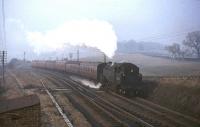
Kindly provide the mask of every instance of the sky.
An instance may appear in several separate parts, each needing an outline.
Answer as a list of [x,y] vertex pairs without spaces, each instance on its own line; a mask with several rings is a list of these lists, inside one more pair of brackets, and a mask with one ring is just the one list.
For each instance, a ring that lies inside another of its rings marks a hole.
[[[45,36],[47,35],[48,31],[52,31],[58,28],[63,26],[66,22],[75,21],[87,21],[91,22],[95,21],[106,22],[111,26],[110,28],[114,31],[110,35],[116,34],[116,41],[130,40],[132,39],[138,41],[156,42],[164,44],[170,44],[175,42],[179,43],[183,40],[187,33],[196,30],[200,30],[200,0],[131,0],[5,0],[5,13],[6,21],[7,43],[7,49],[11,51],[16,51],[11,53],[13,55],[20,55],[23,50],[33,50],[36,46],[31,45],[31,41],[27,39],[28,33],[32,33],[37,32]],[[114,40],[114,37],[110,39],[110,40]],[[0,21],[1,25],[2,27],[2,21]],[[0,31],[2,34],[2,28]],[[0,14],[1,18],[3,16]]]

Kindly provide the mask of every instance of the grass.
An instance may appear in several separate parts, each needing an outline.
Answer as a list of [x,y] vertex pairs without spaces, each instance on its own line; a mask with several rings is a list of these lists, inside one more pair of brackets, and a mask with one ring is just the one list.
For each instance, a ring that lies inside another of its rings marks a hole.
[[157,86],[149,97],[148,99],[155,103],[162,105],[169,108],[177,111],[197,118],[200,119],[200,83],[199,85],[200,79],[191,79],[193,80],[185,79],[178,79],[172,78],[174,79],[163,79],[159,81],[158,82],[159,85]]

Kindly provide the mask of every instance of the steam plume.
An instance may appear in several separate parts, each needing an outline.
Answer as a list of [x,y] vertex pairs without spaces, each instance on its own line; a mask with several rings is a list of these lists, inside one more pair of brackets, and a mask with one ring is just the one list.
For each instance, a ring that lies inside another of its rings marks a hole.
[[27,38],[31,45],[34,49],[34,52],[39,53],[49,52],[57,50],[63,48],[64,44],[69,43],[72,45],[76,46],[76,45],[80,46],[84,44],[85,45],[92,47],[96,47],[97,48],[103,52],[109,57],[112,57],[117,47],[117,37],[113,28],[111,24],[105,21],[95,20],[71,20],[73,21],[68,21],[56,28],[52,30],[47,31],[43,33],[41,32],[28,32],[27,34]]

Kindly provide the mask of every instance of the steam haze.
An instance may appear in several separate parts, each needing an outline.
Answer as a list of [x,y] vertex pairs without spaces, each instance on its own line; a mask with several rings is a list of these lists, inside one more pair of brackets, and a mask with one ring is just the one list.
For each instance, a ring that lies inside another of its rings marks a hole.
[[76,46],[87,45],[85,46],[93,47],[97,48],[107,55],[108,57],[112,57],[117,47],[117,37],[113,28],[111,24],[105,21],[95,20],[71,20],[73,21],[68,21],[54,29],[47,31],[43,33],[38,31],[36,32],[28,32],[27,35],[27,39],[30,43],[36,53],[38,54],[42,53],[55,51],[63,48],[65,44],[68,44]]

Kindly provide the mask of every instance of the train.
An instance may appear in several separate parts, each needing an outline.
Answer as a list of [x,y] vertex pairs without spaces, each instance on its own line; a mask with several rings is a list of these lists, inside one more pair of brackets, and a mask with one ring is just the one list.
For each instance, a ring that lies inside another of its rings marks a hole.
[[103,85],[99,88],[105,90],[110,90],[118,93],[130,96],[142,96],[144,91],[143,90],[144,86],[142,82],[142,75],[139,71],[139,66],[138,68],[135,64],[129,63],[123,62],[125,63],[117,63],[109,62],[105,63],[101,62],[96,62],[76,61],[66,61],[62,60],[58,61],[54,61],[34,60],[36,61],[32,61],[32,67],[37,68],[47,69],[66,73],[70,73],[72,74],[81,76],[101,83]]

